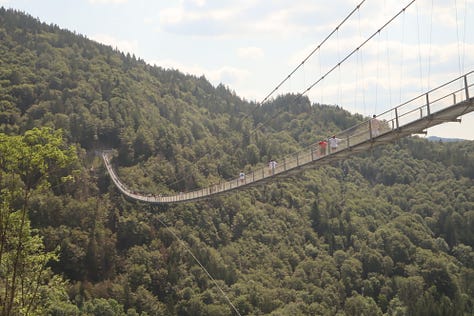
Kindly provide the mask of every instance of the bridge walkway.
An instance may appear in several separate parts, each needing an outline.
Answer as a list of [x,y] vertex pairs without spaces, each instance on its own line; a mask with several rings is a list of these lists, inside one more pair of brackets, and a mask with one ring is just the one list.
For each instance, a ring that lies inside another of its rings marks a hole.
[[237,178],[201,189],[166,196],[158,195],[145,195],[135,192],[122,183],[112,167],[110,160],[110,152],[104,151],[102,156],[109,175],[116,186],[123,194],[132,199],[144,202],[161,204],[191,202],[229,193],[233,191],[245,189],[272,181],[279,177],[286,177],[298,174],[305,170],[335,161],[348,158],[357,153],[367,151],[375,146],[392,142],[402,137],[416,134],[425,133],[427,128],[448,122],[460,122],[460,117],[474,110],[474,70],[435,88],[379,115],[375,119],[371,119],[339,133],[335,136],[338,141],[338,149],[331,151],[328,147],[322,155],[316,143],[279,161],[274,169],[263,167],[246,174],[244,180]]

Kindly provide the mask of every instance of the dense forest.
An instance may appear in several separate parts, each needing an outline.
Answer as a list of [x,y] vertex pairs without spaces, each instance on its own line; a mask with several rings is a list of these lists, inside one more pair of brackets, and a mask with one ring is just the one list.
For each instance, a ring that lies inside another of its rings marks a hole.
[[474,315],[474,141],[441,143],[412,136],[347,159],[258,187],[201,202],[173,205],[146,205],[127,200],[115,189],[97,153],[104,149],[114,149],[114,163],[123,182],[137,191],[164,194],[195,189],[229,178],[310,145],[330,133],[345,129],[365,119],[336,106],[312,103],[307,99],[284,94],[260,106],[242,98],[226,86],[212,86],[207,79],[149,65],[135,56],[121,52],[54,25],[47,25],[24,13],[0,8],[0,315],[348,315]]

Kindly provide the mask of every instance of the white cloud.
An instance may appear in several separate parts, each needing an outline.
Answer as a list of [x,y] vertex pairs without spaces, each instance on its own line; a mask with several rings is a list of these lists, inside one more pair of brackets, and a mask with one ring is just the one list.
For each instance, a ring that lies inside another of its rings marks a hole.
[[[198,0],[194,1],[182,1],[177,5],[160,10],[160,29],[175,33],[187,35],[208,35],[222,37],[240,37],[244,36],[248,37],[267,36],[283,38],[292,37],[296,34],[304,37],[309,36],[322,39],[361,1],[345,1],[335,6],[330,6],[312,1],[302,0],[296,0],[289,5],[279,2],[263,4],[258,1],[242,1],[237,5],[228,2],[210,3]],[[364,37],[369,31],[373,33],[406,4],[395,1],[390,1],[383,5],[377,2],[370,5],[363,5],[343,26],[339,32],[357,33]],[[201,28],[213,27],[213,32],[200,32]],[[196,1],[200,5],[190,5],[190,2],[196,4]],[[416,12],[413,7],[410,13]]]
[[[259,10],[259,14],[250,19],[242,15],[239,27],[238,32],[247,36],[265,36],[282,38],[286,38],[297,35],[304,37],[311,33],[311,37],[322,30],[326,30],[327,26],[321,21],[321,15],[324,14],[324,6],[313,2],[298,1],[289,6],[279,7],[275,4],[273,7],[269,5],[264,9]],[[256,8],[249,8],[248,11],[252,12]]]
[[120,40],[106,34],[96,34],[90,37],[95,41],[108,45],[112,46],[112,47],[124,52],[135,54],[138,52],[138,42],[136,41],[132,41]]
[[171,7],[160,11],[160,23],[165,26],[168,25],[175,25],[181,23],[186,23],[198,21],[205,21],[209,20],[218,21],[227,21],[235,15],[235,11],[231,8],[225,9],[203,10],[189,10],[182,5],[177,7]]
[[183,8],[176,7],[174,8],[168,8],[161,11],[159,15],[160,17],[160,23],[163,25],[172,24],[176,24],[180,22],[184,19],[185,12],[181,9]]
[[179,71],[189,74],[194,75],[198,77],[204,75],[212,84],[217,85],[221,83],[225,85],[232,86],[237,86],[246,80],[250,76],[250,72],[246,70],[234,67],[228,66],[224,66],[214,69],[207,69],[203,67],[196,65],[191,65],[185,64],[179,61],[170,59],[164,59],[162,60],[155,60],[150,62],[150,63],[163,68],[175,69],[179,69]]
[[232,23],[232,21],[240,21],[237,15],[237,11],[232,8],[227,7],[223,9],[192,8],[188,8],[182,5],[179,6],[166,8],[159,11],[159,31],[175,34],[179,34],[180,36],[201,37],[223,38],[233,34],[237,34],[238,26],[240,22]]
[[[314,4],[306,1],[287,7],[277,8],[282,4],[267,4],[263,6],[261,2],[250,0],[242,0],[237,4],[228,2],[208,4],[199,2],[199,6],[191,6],[184,0],[177,6],[169,7],[160,11],[160,30],[166,30],[170,32],[188,35],[210,35],[216,37],[236,37],[264,35],[277,36],[279,37],[297,33],[308,32],[316,27],[312,14],[320,13],[324,6]],[[212,27],[212,31],[202,32]]]
[[107,4],[111,3],[116,4],[126,3],[129,1],[127,0],[89,0],[89,3],[94,4]]
[[154,19],[149,17],[147,17],[143,18],[143,20],[144,24],[148,25],[152,25],[154,23]]
[[221,82],[227,85],[234,86],[243,82],[250,74],[250,72],[246,70],[233,67],[229,66],[224,66],[210,72],[208,77],[214,82]]
[[239,48],[237,53],[239,57],[243,58],[252,59],[258,59],[263,57],[264,55],[263,49],[259,47],[241,47],[243,48]]
[[196,5],[196,6],[201,7],[205,6],[206,2],[206,0],[192,0],[190,1]]

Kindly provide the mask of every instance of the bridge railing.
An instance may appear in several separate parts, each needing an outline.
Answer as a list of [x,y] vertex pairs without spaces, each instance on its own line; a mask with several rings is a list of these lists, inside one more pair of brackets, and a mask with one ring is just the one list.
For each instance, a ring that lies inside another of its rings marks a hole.
[[[474,95],[473,89],[474,81],[474,71],[455,79],[436,88],[405,102],[394,108],[382,113],[376,117],[377,124],[371,119],[343,131],[335,135],[338,140],[338,152],[369,140],[373,140],[387,132],[395,130],[446,108],[461,101],[467,100],[470,96]],[[178,197],[179,200],[194,199],[216,193],[236,189],[240,187],[278,174],[293,169],[324,157],[326,155],[321,155],[316,143],[308,147],[291,155],[283,157],[277,164],[276,168],[264,167],[258,168],[246,174],[244,180],[237,178],[207,188],[189,192]],[[331,153],[328,147],[326,154]]]
[[347,148],[377,137],[387,132],[396,130],[420,119],[427,117],[444,109],[452,105],[466,100],[474,95],[474,71],[450,81],[436,88],[405,102],[394,108],[384,112],[376,117],[377,123],[371,119],[361,123],[337,134],[336,136],[340,141],[339,150]]
[[466,100],[473,96],[474,91],[474,71],[452,80],[440,86],[403,103],[398,106],[379,115],[377,119],[386,123],[385,126],[390,130],[394,130],[407,125],[417,120],[438,112],[452,105]]
[[256,182],[261,180],[298,167],[304,164],[306,164],[314,160],[321,158],[315,148],[311,147],[310,149],[306,149],[284,158],[278,162],[275,168],[265,167],[258,168],[246,174],[245,175],[244,179],[237,178],[217,184],[213,184],[207,188],[200,189],[184,193],[178,194],[177,199],[182,200],[196,199],[202,197],[212,194],[232,190],[251,183]]
[[[466,74],[405,102],[394,108],[384,112],[374,119],[370,119],[334,135],[338,140],[338,152],[368,141],[375,141],[384,134],[407,126],[411,123],[431,115],[457,103],[467,100],[474,95],[474,70]],[[265,167],[258,168],[246,174],[244,179],[237,178],[209,186],[209,187],[188,192],[183,192],[170,196],[144,196],[137,194],[121,183],[111,168],[108,158],[104,154],[104,159],[113,181],[122,192],[136,199],[154,202],[177,202],[196,199],[221,192],[232,190],[299,167],[313,161],[325,158],[329,154],[336,154],[328,148],[322,154],[316,142],[298,152],[280,159],[275,168]]]

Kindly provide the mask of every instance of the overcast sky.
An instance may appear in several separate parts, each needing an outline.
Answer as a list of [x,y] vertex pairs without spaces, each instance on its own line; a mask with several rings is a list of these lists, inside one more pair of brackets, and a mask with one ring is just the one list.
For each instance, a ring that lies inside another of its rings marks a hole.
[[[474,69],[474,0],[417,0],[378,34],[379,29],[411,2],[411,0],[233,0],[185,0],[175,1],[153,0],[0,0],[0,5],[23,11],[47,23],[51,23],[133,54],[149,63],[199,76],[203,75],[215,86],[222,83],[245,99],[260,102],[312,52],[358,4],[362,3],[359,9],[278,89],[278,93],[302,93],[372,35],[376,35],[307,93],[313,103],[339,104],[347,110],[365,115],[378,114],[418,95]],[[462,124],[452,123],[430,129],[428,135],[474,139],[474,114],[464,116]]]

